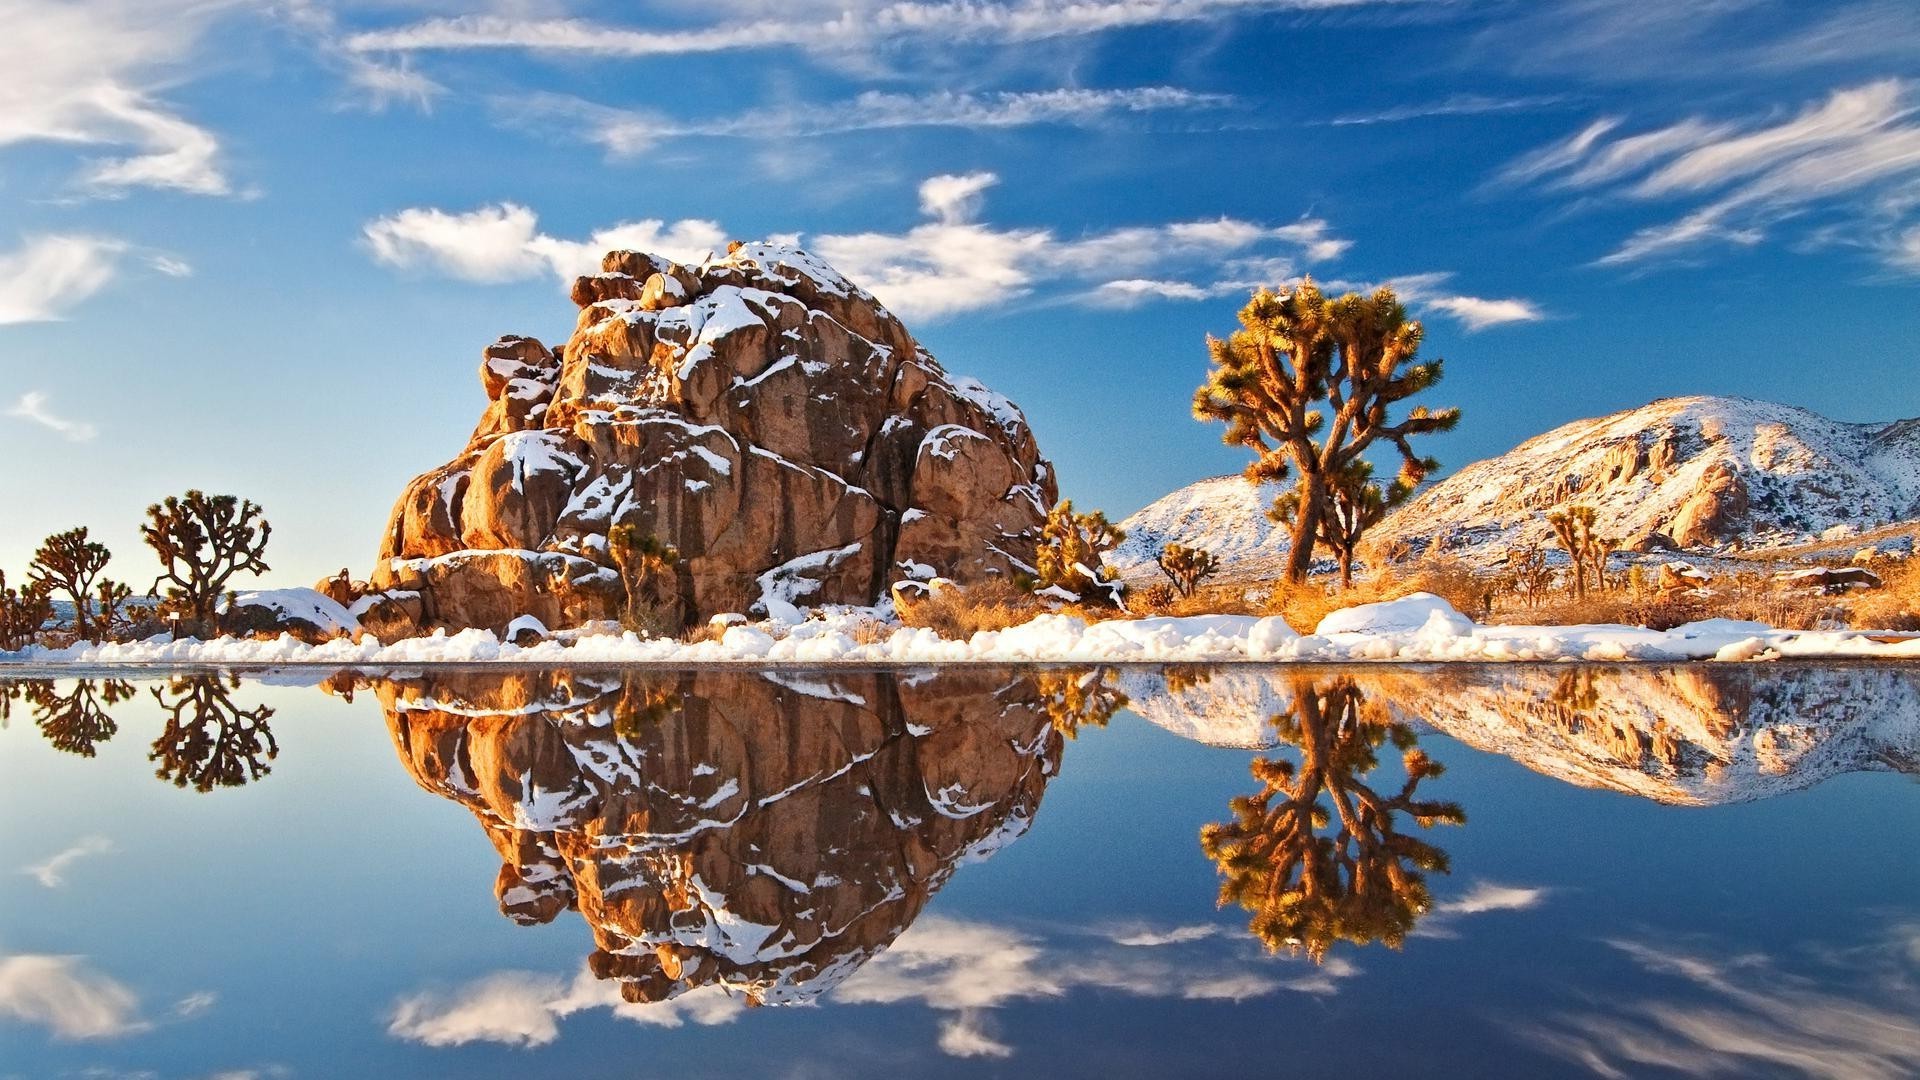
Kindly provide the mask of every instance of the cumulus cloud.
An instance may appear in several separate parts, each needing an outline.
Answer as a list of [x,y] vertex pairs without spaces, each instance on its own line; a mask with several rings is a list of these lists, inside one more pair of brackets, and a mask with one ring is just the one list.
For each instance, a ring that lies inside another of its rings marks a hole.
[[82,1040],[115,1038],[147,1030],[152,1026],[140,1017],[137,997],[122,983],[88,968],[81,957],[28,954],[0,956],[0,1016],[45,1028],[59,1039]]
[[894,311],[908,318],[935,318],[984,309],[1046,289],[1062,291],[1086,303],[1129,307],[1151,298],[1199,299],[1210,291],[1142,272],[1219,265],[1259,248],[1279,248],[1307,260],[1334,258],[1348,247],[1323,220],[1310,219],[1274,226],[1225,217],[1145,226],[1125,226],[1067,238],[1045,227],[998,228],[979,220],[985,192],[999,180],[994,173],[980,172],[930,177],[920,187],[921,210],[930,220],[901,233],[869,232],[811,237],[812,249],[875,294]]
[[54,320],[107,285],[115,277],[126,243],[109,238],[74,233],[34,237],[12,252],[0,253],[0,325]]
[[[70,441],[83,442],[95,438],[97,434],[96,426],[88,422],[70,419],[56,414],[50,408],[48,394],[34,390],[24,394],[8,412],[8,416],[38,424],[62,436]],[[56,866],[53,871],[56,885],[60,867]]]
[[644,1005],[627,1003],[620,997],[617,983],[599,980],[584,968],[571,980],[538,973],[513,971],[495,973],[449,990],[416,993],[398,1000],[389,1017],[388,1033],[398,1039],[439,1047],[484,1042],[527,1047],[546,1045],[558,1039],[560,1020],[586,1009],[605,1008],[623,1019],[663,1027],[680,1027],[689,1022],[709,1026],[729,1023],[745,1006],[718,985],[697,988],[669,1001]]
[[348,47],[364,52],[506,49],[612,57],[687,55],[792,48],[839,53],[898,42],[949,46],[956,43],[1018,43],[1087,35],[1131,27],[1214,21],[1248,13],[1390,6],[1403,0],[1018,0],[1008,3],[950,0],[922,3],[899,0],[869,0],[847,4],[828,18],[762,16],[690,29],[643,29],[571,18],[535,19],[498,15],[478,15],[430,18],[403,26],[359,33],[348,40]]
[[1754,245],[1785,219],[1815,214],[1838,220],[1867,246],[1884,251],[1889,266],[1908,270],[1899,243],[1920,190],[1920,90],[1906,80],[1886,79],[1836,91],[1784,118],[1769,114],[1756,119],[1718,120],[1695,117],[1625,136],[1621,118],[1600,119],[1570,137],[1527,154],[1504,168],[1495,181],[1510,186],[1534,186],[1545,191],[1608,195],[1622,201],[1682,205],[1680,216],[1641,227],[1597,261],[1603,265],[1627,265],[1686,254],[1712,244]]
[[[44,887],[51,889],[61,887],[65,882],[65,871],[76,861],[91,856],[109,853],[115,849],[111,841],[105,836],[91,835],[77,841],[39,863],[23,867],[22,872],[32,877]],[[22,406],[28,403],[23,399]]]
[[601,257],[606,251],[625,248],[657,252],[682,261],[695,262],[725,243],[726,235],[714,222],[690,219],[669,223],[656,219],[623,223],[597,231],[584,241],[565,240],[540,232],[536,213],[523,205],[503,203],[454,214],[434,208],[412,208],[367,223],[362,233],[376,261],[399,268],[428,268],[469,282],[494,283],[523,280],[549,273],[563,280],[598,271]]
[[1172,87],[1159,86],[1109,89],[1060,88],[1036,91],[978,93],[946,91],[924,95],[869,91],[846,101],[746,111],[719,118],[692,120],[606,106],[558,95],[538,95],[528,100],[503,103],[502,108],[511,117],[548,131],[557,126],[605,149],[612,158],[630,157],[662,142],[693,137],[727,137],[779,140],[901,128],[999,129],[1043,125],[1088,126],[1151,113],[1216,109],[1231,105],[1233,98]]
[[109,151],[90,160],[81,171],[80,184],[99,194],[115,194],[137,187],[168,189],[203,195],[229,195],[232,187],[222,167],[218,137],[182,116],[157,96],[159,88],[179,79],[207,25],[226,10],[239,6],[236,0],[79,0],[54,4],[40,0],[0,0],[0,69],[8,74],[0,83],[0,146],[28,142],[50,142]]

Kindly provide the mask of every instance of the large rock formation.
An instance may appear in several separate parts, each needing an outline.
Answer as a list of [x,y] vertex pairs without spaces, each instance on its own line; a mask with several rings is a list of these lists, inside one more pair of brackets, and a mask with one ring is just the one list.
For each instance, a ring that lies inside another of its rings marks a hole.
[[495,888],[503,913],[520,923],[544,923],[574,908],[593,931],[590,968],[633,1002],[661,1002],[701,986],[722,986],[756,1004],[800,1003],[830,988],[897,938],[961,862],[984,857],[1025,832],[1059,763],[1062,741],[1026,675],[973,670],[914,680],[862,674],[473,672],[414,679],[374,679],[401,760],[423,787],[470,808],[504,861]]
[[[1764,549],[1843,537],[1900,523],[1920,524],[1920,423],[1862,424],[1839,422],[1797,407],[1730,397],[1686,397],[1659,400],[1637,409],[1565,424],[1494,458],[1467,465],[1396,510],[1369,534],[1370,547],[1390,561],[1424,553],[1443,553],[1479,567],[1500,565],[1516,547],[1556,548],[1547,515],[1571,503],[1592,506],[1601,532],[1639,553],[1671,548],[1711,552],[1733,547]],[[1278,486],[1258,490],[1238,476],[1206,480],[1170,494],[1121,522],[1129,537],[1108,561],[1135,580],[1155,577],[1152,558],[1166,542],[1204,547],[1223,559],[1225,580],[1271,580],[1284,560],[1289,535],[1264,519]]]
[[503,627],[523,613],[553,628],[614,615],[626,597],[607,550],[609,528],[627,524],[680,552],[669,592],[682,619],[791,604],[874,603],[896,579],[940,575],[964,582],[1027,569],[1056,484],[1019,409],[974,381],[952,378],[875,299],[802,250],[750,243],[695,268],[639,252],[609,253],[602,274],[577,279],[571,294],[582,310],[572,335],[557,354],[530,337],[505,337],[486,349],[480,373],[489,403],[466,448],[448,463],[413,480],[395,506],[363,610],[380,609],[368,627]]

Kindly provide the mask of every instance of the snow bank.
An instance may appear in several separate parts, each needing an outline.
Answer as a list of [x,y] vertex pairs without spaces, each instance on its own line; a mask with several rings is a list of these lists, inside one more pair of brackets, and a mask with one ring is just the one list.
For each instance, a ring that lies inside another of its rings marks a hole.
[[217,611],[223,614],[232,609],[260,608],[273,612],[284,620],[299,620],[310,624],[323,633],[336,634],[351,634],[359,631],[360,626],[356,617],[335,600],[311,588],[284,588],[238,592],[218,605]]
[[877,641],[869,631],[880,614],[873,609],[837,608],[814,612],[801,623],[734,621],[718,639],[689,644],[669,639],[640,639],[632,633],[564,631],[545,641],[518,647],[480,629],[383,643],[370,635],[309,646],[286,635],[274,640],[171,640],[163,634],[147,641],[1,653],[4,663],[392,665],[443,662],[503,662],[545,664],[630,663],[868,664],[1077,662],[1113,663],[1589,660],[1593,661],[1761,660],[1788,657],[1920,658],[1920,637],[1850,631],[1783,631],[1757,623],[1714,619],[1660,631],[1622,625],[1480,626],[1431,594],[1416,594],[1396,600],[1334,612],[1309,636],[1298,635],[1278,618],[1221,615],[1090,622],[1053,613],[1004,630],[978,632],[968,641],[945,640],[929,629],[897,626]]

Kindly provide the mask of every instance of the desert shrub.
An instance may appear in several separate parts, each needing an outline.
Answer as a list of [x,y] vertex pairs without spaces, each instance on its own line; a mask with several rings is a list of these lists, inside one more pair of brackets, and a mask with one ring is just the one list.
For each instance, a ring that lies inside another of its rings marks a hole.
[[1884,587],[1852,596],[1849,606],[1849,625],[1862,629],[1905,631],[1920,631],[1920,560],[1910,559],[1900,562],[1882,561],[1873,568],[1883,579]]
[[1142,613],[1163,614],[1168,612],[1182,596],[1172,583],[1163,581],[1153,583],[1138,591],[1134,596],[1135,609]]
[[1038,588],[1060,590],[1085,603],[1117,602],[1125,587],[1104,563],[1104,556],[1124,539],[1125,533],[1107,521],[1103,513],[1075,514],[1070,500],[1063,500],[1049,512],[1036,555],[1036,582]]
[[897,614],[905,626],[931,628],[942,637],[952,640],[966,640],[978,631],[1002,629],[1025,622],[1048,609],[1032,593],[1001,577],[992,577],[965,587],[945,585],[899,607]]

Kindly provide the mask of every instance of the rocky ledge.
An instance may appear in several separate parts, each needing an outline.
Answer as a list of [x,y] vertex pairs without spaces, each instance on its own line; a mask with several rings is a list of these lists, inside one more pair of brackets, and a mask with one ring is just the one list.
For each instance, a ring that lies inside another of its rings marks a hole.
[[522,615],[556,629],[620,614],[629,596],[608,547],[617,525],[679,554],[659,592],[670,622],[688,623],[722,612],[781,615],[787,606],[876,602],[898,580],[941,576],[964,582],[1027,570],[1056,484],[1018,407],[972,380],[951,377],[873,297],[803,250],[742,243],[696,267],[629,250],[607,254],[601,273],[576,280],[577,327],[557,353],[533,338],[505,336],[486,349],[479,374],[489,402],[466,447],[448,463],[415,478],[397,501],[370,581],[340,584],[339,597],[369,631],[387,639],[441,627],[501,631]]

